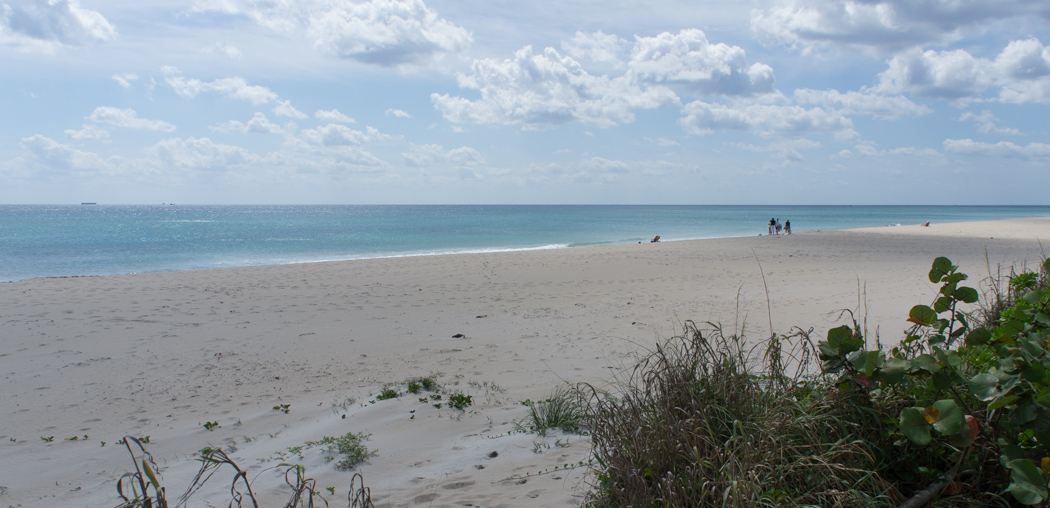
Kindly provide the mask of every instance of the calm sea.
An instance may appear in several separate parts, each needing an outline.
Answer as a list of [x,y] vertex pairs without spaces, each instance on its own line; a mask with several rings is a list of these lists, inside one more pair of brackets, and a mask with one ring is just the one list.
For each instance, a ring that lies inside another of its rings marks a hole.
[[0,282],[38,277],[103,275],[386,257],[580,247],[647,241],[657,234],[665,241],[765,234],[769,218],[790,219],[794,230],[832,230],[860,227],[1050,216],[1050,206],[995,207],[953,206],[506,206],[465,205],[461,206],[236,206],[0,205]]

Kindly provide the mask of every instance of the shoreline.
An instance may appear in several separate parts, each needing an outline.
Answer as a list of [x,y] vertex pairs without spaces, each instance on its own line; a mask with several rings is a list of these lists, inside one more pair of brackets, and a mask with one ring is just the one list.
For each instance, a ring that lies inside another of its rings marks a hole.
[[[524,399],[543,400],[558,384],[585,382],[606,388],[615,377],[626,375],[643,350],[674,334],[682,320],[719,322],[759,339],[796,325],[820,335],[837,323],[836,309],[857,309],[886,345],[900,337],[911,305],[929,303],[937,291],[925,276],[934,257],[947,256],[977,284],[989,267],[1038,260],[1050,238],[1050,218],[959,223],[933,228],[906,226],[730,238],[529,251],[375,259],[106,276],[32,279],[0,284],[0,382],[0,410],[8,415],[1,439],[0,483],[7,488],[0,501],[21,506],[117,506],[116,479],[131,467],[126,450],[114,443],[124,435],[148,436],[169,496],[178,496],[198,469],[192,453],[206,446],[222,446],[253,477],[262,505],[276,504],[285,494],[273,455],[312,440],[354,432],[372,434],[365,446],[379,451],[359,468],[377,506],[452,505],[577,506],[586,488],[583,469],[538,476],[534,473],[587,458],[587,437],[557,433],[544,437],[514,431],[514,423],[525,415]],[[449,390],[473,395],[474,404],[466,411],[434,407],[407,393],[393,400],[374,400],[383,387],[432,374]],[[312,450],[301,461],[320,487],[336,487],[335,507],[350,478]],[[193,500],[225,505],[230,479],[221,472]],[[271,408],[290,404],[288,414]]]
[[[551,250],[613,247],[651,243],[645,240],[639,241],[632,240],[621,242],[614,241],[583,245],[563,244],[550,244],[526,247],[494,247],[458,249],[448,250],[355,256],[344,258],[335,258],[285,262],[273,264],[253,264],[183,269],[164,269],[152,271],[102,274],[52,275],[31,277],[23,279],[0,280],[0,284],[45,279],[128,276],[147,274],[193,272],[201,271],[297,265],[307,265],[321,263],[332,263],[424,257],[527,252]],[[896,224],[892,225],[837,229],[808,229],[796,230],[793,234],[815,233],[837,231],[868,231],[886,233],[897,231],[911,231],[922,225],[906,225]],[[965,232],[959,231],[958,226],[962,224],[996,222],[979,220],[935,223],[932,228],[920,228],[920,232],[936,235],[944,235],[946,226],[955,234],[966,236]],[[697,242],[742,238],[769,236],[760,231],[753,235],[738,235],[672,239],[661,237],[660,243]],[[1010,221],[1040,220],[1050,218],[1037,216],[1006,219],[999,219]],[[785,233],[777,236],[787,236]]]

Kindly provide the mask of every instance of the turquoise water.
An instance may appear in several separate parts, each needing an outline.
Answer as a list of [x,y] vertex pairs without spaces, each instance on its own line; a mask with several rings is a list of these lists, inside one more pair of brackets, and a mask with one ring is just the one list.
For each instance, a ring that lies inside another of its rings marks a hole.
[[933,223],[1050,216],[1050,206],[995,207],[857,206],[522,206],[511,205],[415,206],[216,206],[0,205],[0,282],[40,277],[102,275],[385,257],[560,248],[640,242],[659,234],[666,241],[764,234],[770,217],[791,220],[794,231],[829,230],[897,224]]

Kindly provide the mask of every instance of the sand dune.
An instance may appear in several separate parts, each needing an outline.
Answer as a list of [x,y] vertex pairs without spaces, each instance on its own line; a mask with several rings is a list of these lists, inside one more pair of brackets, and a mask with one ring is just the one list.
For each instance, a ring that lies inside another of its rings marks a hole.
[[[221,447],[250,472],[264,506],[280,506],[286,491],[277,466],[284,460],[303,463],[320,488],[335,487],[334,506],[343,506],[351,473],[337,470],[314,448],[298,458],[287,449],[322,437],[364,431],[377,454],[359,466],[378,506],[574,506],[587,492],[586,468],[561,469],[589,457],[587,437],[555,433],[546,437],[512,431],[527,410],[520,401],[544,399],[558,384],[587,382],[602,386],[629,367],[646,347],[674,334],[681,320],[716,321],[757,338],[798,325],[822,333],[834,325],[837,309],[862,310],[869,329],[890,342],[900,335],[910,306],[931,301],[937,289],[925,277],[934,256],[946,255],[976,279],[987,275],[987,265],[1037,264],[1050,240],[1050,219],[1027,219],[740,238],[538,251],[403,258],[103,277],[40,279],[0,284],[0,412],[3,423],[0,438],[0,506],[115,506],[115,480],[132,466],[118,441],[123,435],[148,436],[170,496],[179,494],[199,467],[192,454],[206,446]],[[471,394],[475,404],[463,411],[441,407],[410,393],[389,401],[374,399],[384,386],[431,374],[449,390]],[[194,499],[225,505],[229,478],[220,474]],[[201,424],[215,421],[221,426],[208,431]],[[287,413],[272,408],[289,404]]]

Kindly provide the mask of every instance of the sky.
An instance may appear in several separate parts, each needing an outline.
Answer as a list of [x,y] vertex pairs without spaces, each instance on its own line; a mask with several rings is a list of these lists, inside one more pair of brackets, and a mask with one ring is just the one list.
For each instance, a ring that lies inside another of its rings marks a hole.
[[760,0],[756,1],[582,0],[515,2],[496,0],[0,0],[0,203],[223,204],[840,204],[1049,205],[1050,187],[1050,3],[1045,0]]

